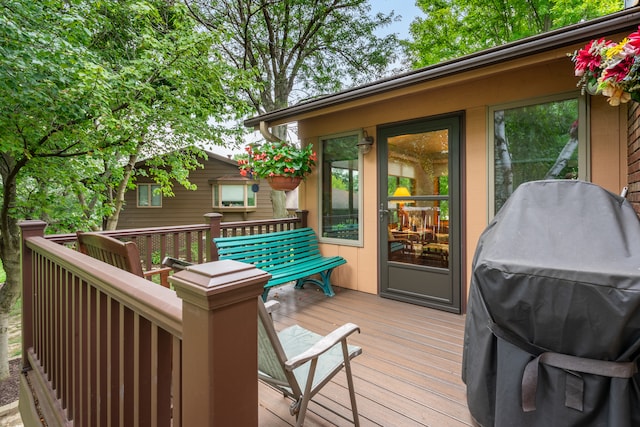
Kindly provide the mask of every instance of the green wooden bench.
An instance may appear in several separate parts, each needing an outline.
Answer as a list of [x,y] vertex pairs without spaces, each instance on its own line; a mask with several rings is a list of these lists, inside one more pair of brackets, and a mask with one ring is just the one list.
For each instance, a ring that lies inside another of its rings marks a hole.
[[[334,268],[346,263],[345,259],[339,256],[326,257],[321,255],[316,234],[310,227],[292,230],[245,236],[214,238],[220,260],[229,259],[252,264],[272,275],[271,279],[266,284],[262,297],[265,302],[270,288],[292,281],[296,281],[295,288],[301,289],[305,283],[311,283],[320,287],[328,297],[335,295],[330,282],[330,277]],[[316,274],[320,274],[320,280],[310,277]]]

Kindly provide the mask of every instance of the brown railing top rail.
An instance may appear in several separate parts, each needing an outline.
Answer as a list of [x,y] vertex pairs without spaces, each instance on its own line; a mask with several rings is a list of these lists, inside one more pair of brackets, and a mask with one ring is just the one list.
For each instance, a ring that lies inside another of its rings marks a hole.
[[242,227],[259,226],[263,225],[266,226],[270,225],[285,224],[301,222],[299,218],[281,218],[279,219],[271,219],[255,221],[245,221],[223,222],[220,225],[221,229]]
[[[207,230],[210,228],[209,224],[195,224],[191,225],[170,226],[160,227],[153,227],[133,229],[123,229],[107,231],[100,231],[100,233],[112,237],[117,238],[139,236],[158,234],[168,234],[190,232]],[[68,234],[62,234],[50,235],[44,236],[49,240],[61,244],[75,242],[77,237],[75,233],[70,233]]]
[[113,266],[104,263],[42,237],[29,237],[24,240],[32,251],[41,255],[54,262],[70,272],[100,287],[101,292],[115,299],[176,337],[182,339],[182,301],[173,290],[165,288]]
[[[215,213],[208,213],[203,216],[208,219],[209,223],[187,225],[156,227],[141,228],[133,229],[123,229],[108,231],[101,231],[100,233],[116,238],[130,237],[161,234],[168,234],[203,231],[216,228],[215,223],[219,224],[220,230],[229,229],[235,229],[243,227],[248,228],[262,226],[273,226],[283,224],[299,224],[299,227],[306,227],[308,211],[304,210],[299,210],[296,217],[260,220],[225,222],[220,222],[221,214]],[[47,235],[45,239],[61,244],[68,244],[76,241],[76,233]]]

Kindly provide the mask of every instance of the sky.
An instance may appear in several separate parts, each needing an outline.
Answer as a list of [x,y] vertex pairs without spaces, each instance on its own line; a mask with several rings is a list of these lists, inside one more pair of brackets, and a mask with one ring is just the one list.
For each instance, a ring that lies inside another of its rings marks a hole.
[[371,7],[371,12],[374,13],[380,12],[388,14],[393,10],[395,14],[401,16],[401,20],[382,30],[384,34],[393,33],[397,33],[401,39],[409,38],[409,24],[418,16],[422,16],[423,12],[415,4],[415,0],[369,0]]
[[[380,12],[387,14],[394,10],[396,16],[401,16],[400,20],[391,24],[391,25],[380,30],[380,36],[393,33],[397,33],[399,38],[404,39],[409,39],[409,24],[418,16],[422,16],[423,12],[415,4],[415,0],[369,0],[371,7],[371,15]],[[234,149],[219,146],[209,147],[212,152],[226,156],[236,153],[243,153],[242,147]],[[248,137],[248,142],[261,141],[262,137],[257,132],[253,135]]]

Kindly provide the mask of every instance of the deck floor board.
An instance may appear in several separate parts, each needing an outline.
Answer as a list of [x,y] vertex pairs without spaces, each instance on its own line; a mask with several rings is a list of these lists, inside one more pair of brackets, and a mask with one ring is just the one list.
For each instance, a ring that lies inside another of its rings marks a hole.
[[[461,380],[461,365],[465,317],[350,290],[335,288],[336,296],[330,299],[311,285],[299,290],[287,285],[272,290],[269,296],[281,304],[273,315],[277,331],[296,324],[324,335],[344,323],[351,322],[360,325],[361,334],[352,335],[350,342],[363,348],[363,354],[353,360],[353,372],[361,426],[414,426],[457,427],[474,425],[466,404],[465,386]],[[351,412],[345,375],[341,373],[316,396],[310,405],[305,422],[305,426],[350,426]],[[259,384],[259,413],[260,427],[295,425],[295,418],[289,414],[290,401],[268,385]]]

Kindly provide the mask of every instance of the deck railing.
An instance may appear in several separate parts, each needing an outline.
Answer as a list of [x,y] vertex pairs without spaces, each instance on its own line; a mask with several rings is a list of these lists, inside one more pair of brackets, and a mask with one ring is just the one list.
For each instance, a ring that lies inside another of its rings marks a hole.
[[[163,259],[168,256],[199,264],[209,261],[217,260],[217,252],[212,239],[216,237],[260,234],[306,227],[307,223],[308,211],[304,210],[298,210],[295,217],[252,221],[226,222],[221,222],[222,215],[218,213],[209,213],[204,215],[207,222],[202,224],[107,231],[101,233],[121,240],[134,241],[137,245],[141,255],[144,270],[150,270],[159,266]],[[73,247],[76,241],[76,234],[59,234],[45,236],[51,241]]]
[[[174,274],[171,279],[175,292],[96,260],[58,243],[70,243],[63,237],[44,238],[45,223],[39,221],[22,222],[23,303],[22,308],[23,365],[25,373],[21,378],[20,412],[26,425],[129,426],[257,425],[257,300],[268,278],[267,274],[253,267],[231,261],[218,261],[201,265],[195,270]],[[197,233],[216,233],[215,227],[209,231],[177,226],[173,234],[180,228]],[[118,237],[137,238],[136,234],[126,229]],[[170,235],[165,229],[144,235]]]

